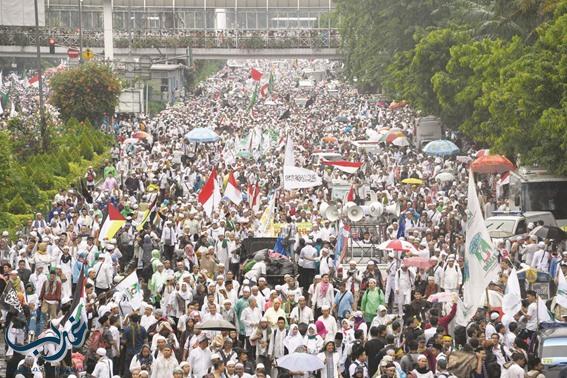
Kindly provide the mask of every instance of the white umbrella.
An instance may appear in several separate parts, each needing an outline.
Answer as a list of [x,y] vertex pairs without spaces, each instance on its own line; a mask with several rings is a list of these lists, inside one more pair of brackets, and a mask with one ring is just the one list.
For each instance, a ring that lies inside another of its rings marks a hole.
[[441,172],[436,176],[436,180],[442,182],[454,181],[455,179],[454,175],[449,172]]
[[324,364],[317,356],[306,353],[299,353],[295,352],[277,359],[277,365],[278,367],[287,369],[293,372],[305,372],[316,371],[324,368]]
[[407,138],[405,137],[399,137],[395,139],[392,142],[393,145],[400,146],[400,147],[409,146],[410,144]]

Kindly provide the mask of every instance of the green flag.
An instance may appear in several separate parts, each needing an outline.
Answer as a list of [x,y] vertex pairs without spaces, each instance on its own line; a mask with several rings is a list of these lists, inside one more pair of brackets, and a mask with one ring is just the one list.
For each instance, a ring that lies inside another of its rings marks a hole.
[[257,83],[254,91],[250,99],[250,104],[249,102],[248,110],[251,110],[255,104],[256,104],[258,95],[259,87],[259,83]]
[[273,73],[270,73],[269,81],[268,86],[268,92],[271,94],[273,92],[274,86],[274,78]]

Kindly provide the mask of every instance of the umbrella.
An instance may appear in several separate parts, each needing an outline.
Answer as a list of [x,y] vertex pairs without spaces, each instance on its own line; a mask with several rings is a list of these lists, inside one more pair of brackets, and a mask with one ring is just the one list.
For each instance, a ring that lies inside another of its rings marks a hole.
[[392,144],[398,146],[402,147],[411,145],[410,144],[409,141],[406,136],[402,137],[398,137],[392,141]]
[[410,243],[406,241],[395,239],[396,240],[391,240],[384,242],[377,247],[381,250],[390,249],[398,251],[412,251],[412,252],[416,251],[414,246]]
[[277,359],[277,366],[281,368],[287,369],[293,372],[305,372],[316,371],[324,368],[323,362],[315,355],[310,354],[306,353],[301,353],[295,352],[284,356]]
[[138,131],[133,134],[132,133],[132,138],[141,139],[152,139],[152,135],[146,132],[140,131]]
[[374,141],[378,141],[380,138],[380,134],[376,131],[372,129],[367,129],[366,132],[367,137],[368,135],[369,140]]
[[384,135],[386,135],[385,140],[387,143],[391,143],[396,139],[399,137],[405,137],[405,135],[403,132],[399,131],[391,131]]
[[440,172],[435,178],[437,181],[444,182],[454,181],[455,179],[454,175],[452,173],[448,172]]
[[502,173],[514,170],[515,168],[514,164],[504,156],[500,155],[484,155],[474,160],[471,165],[472,170],[476,173],[487,174],[491,174]]
[[212,319],[204,322],[197,326],[200,330],[213,331],[227,331],[236,330],[235,326],[229,322],[225,320],[220,320]]
[[411,267],[415,267],[427,270],[428,269],[436,265],[436,261],[428,259],[429,258],[419,257],[408,257],[403,259],[403,264],[406,266]]
[[435,140],[430,142],[423,148],[423,152],[429,155],[438,156],[442,157],[449,156],[456,154],[460,149],[452,142],[448,140]]
[[407,178],[403,180],[402,179],[402,183],[406,184],[417,185],[421,185],[423,184],[423,180],[415,178]]
[[328,143],[335,143],[337,142],[337,138],[333,136],[326,136],[322,138],[323,142]]
[[123,141],[123,144],[129,144],[138,143],[139,141],[139,139],[133,138],[128,138]]
[[535,235],[539,238],[544,239],[552,239],[558,241],[567,240],[567,233],[560,228],[555,226],[541,225],[543,226],[538,226],[533,229],[530,233],[530,235]]
[[482,149],[478,151],[477,152],[475,155],[476,159],[477,158],[484,156],[489,155],[489,149]]
[[215,142],[219,140],[219,136],[210,128],[195,128],[186,134],[185,137],[189,142],[198,143],[202,143]]

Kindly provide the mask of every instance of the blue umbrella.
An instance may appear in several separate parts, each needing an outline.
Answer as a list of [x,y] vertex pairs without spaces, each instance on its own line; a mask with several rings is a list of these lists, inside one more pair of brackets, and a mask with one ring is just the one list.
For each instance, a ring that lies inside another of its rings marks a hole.
[[219,136],[211,129],[207,128],[195,128],[189,132],[185,135],[185,139],[190,142],[197,143],[202,143],[215,142],[219,140]]
[[448,140],[436,140],[430,142],[423,148],[423,152],[429,155],[438,156],[442,157],[449,156],[456,154],[460,149],[452,142]]

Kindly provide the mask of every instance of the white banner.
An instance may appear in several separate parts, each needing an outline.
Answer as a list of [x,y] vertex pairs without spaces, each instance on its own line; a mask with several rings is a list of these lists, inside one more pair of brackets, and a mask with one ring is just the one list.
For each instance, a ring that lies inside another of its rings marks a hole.
[[289,190],[307,188],[311,188],[317,186],[322,185],[322,180],[320,176],[314,171],[299,167],[291,166],[284,166],[283,173],[283,181],[285,190]]
[[483,306],[481,293],[483,293],[490,282],[497,279],[498,271],[498,262],[497,255],[493,247],[491,239],[487,231],[477,195],[476,188],[472,171],[469,172],[468,196],[467,216],[464,275],[463,293],[464,305],[463,312],[464,320],[468,322],[474,315],[479,307]]
[[567,308],[567,281],[564,276],[562,271],[560,267],[559,269],[558,274],[558,283],[556,297],[556,303],[561,306],[565,308]]
[[505,292],[502,303],[502,309],[504,314],[511,314],[513,315],[517,313],[521,310],[521,291],[516,269],[513,268],[508,278],[507,284]]

